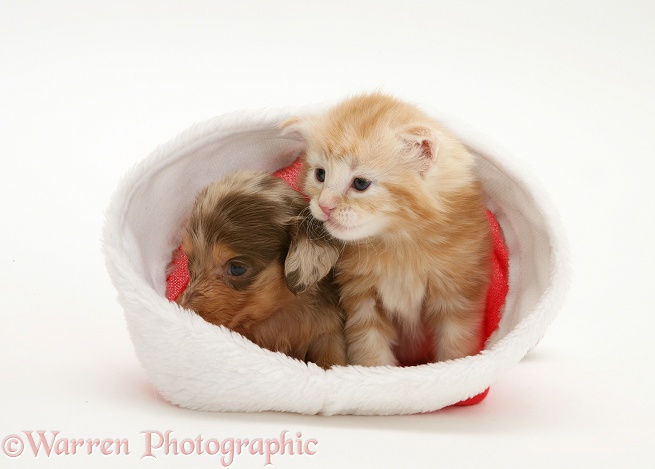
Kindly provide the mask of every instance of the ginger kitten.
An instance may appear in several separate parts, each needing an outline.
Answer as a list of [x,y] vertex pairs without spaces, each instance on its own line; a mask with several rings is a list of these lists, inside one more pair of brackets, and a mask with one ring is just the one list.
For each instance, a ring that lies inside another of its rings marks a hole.
[[322,221],[330,235],[346,243],[336,267],[337,278],[346,315],[346,337],[349,363],[368,366],[393,365],[415,361],[427,341],[430,355],[422,361],[441,361],[476,354],[480,351],[485,298],[490,281],[491,240],[481,187],[474,174],[474,157],[449,131],[415,107],[385,95],[376,93],[348,99],[323,114],[289,119],[281,125],[289,132],[300,132],[308,144],[302,178],[303,190],[310,198],[310,208],[314,217]]

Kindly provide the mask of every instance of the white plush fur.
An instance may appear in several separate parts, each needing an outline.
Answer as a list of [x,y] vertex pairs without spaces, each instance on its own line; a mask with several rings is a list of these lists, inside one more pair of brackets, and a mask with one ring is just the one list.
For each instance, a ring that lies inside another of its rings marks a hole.
[[229,330],[212,324],[164,299],[166,269],[173,250],[180,244],[182,226],[197,191],[219,177],[244,168],[274,171],[291,163],[303,149],[303,143],[290,136],[282,136],[277,125],[286,118],[299,112],[295,110],[233,114],[196,125],[153,152],[147,159],[130,171],[117,190],[109,207],[104,233],[104,250],[108,269],[125,312],[129,331],[138,357],[158,391],[172,403],[188,408],[212,411],[285,411],[309,414],[406,414],[437,410],[482,392],[535,346],[560,307],[568,285],[568,263],[564,239],[554,212],[533,181],[517,170],[500,153],[465,129],[450,125],[477,155],[479,172],[488,200],[488,205],[502,226],[510,252],[510,289],[501,323],[481,354],[463,359],[406,368],[337,367],[327,371],[260,348]]

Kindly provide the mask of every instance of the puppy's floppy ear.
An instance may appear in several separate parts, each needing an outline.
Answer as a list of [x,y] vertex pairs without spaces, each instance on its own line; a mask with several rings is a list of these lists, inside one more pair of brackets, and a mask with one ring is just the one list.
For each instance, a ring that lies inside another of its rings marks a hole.
[[341,242],[333,238],[325,229],[322,222],[318,221],[311,214],[304,217],[300,215],[293,220],[290,227],[291,241],[288,253],[285,262],[285,278],[289,290],[295,294],[301,293],[325,277],[337,262],[341,248]]

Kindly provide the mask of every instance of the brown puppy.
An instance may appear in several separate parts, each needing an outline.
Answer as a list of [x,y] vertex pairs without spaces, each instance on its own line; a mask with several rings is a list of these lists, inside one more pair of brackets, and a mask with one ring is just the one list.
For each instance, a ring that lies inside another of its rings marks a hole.
[[243,335],[260,346],[306,361],[311,361],[326,369],[333,365],[346,365],[346,354],[343,330],[343,314],[338,304],[338,296],[331,269],[339,254],[339,246],[310,215],[305,199],[279,179],[264,172],[241,171],[209,186],[198,193],[183,240],[183,250],[188,258],[189,284],[177,301],[181,306],[191,309],[209,322],[227,327]]

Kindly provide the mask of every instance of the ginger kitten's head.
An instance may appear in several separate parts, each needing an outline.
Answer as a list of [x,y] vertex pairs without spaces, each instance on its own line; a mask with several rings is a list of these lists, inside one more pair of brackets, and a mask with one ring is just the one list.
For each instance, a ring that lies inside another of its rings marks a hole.
[[310,198],[310,208],[314,217],[324,222],[327,229],[334,237],[346,241],[358,240],[374,236],[412,222],[413,217],[425,216],[421,207],[439,207],[439,190],[447,191],[469,181],[470,157],[457,140],[417,108],[382,94],[370,94],[349,99],[334,107],[322,115],[291,118],[281,125],[287,131],[300,133],[307,142],[306,159],[303,171],[303,190]]

